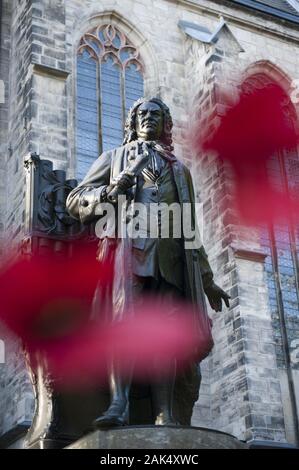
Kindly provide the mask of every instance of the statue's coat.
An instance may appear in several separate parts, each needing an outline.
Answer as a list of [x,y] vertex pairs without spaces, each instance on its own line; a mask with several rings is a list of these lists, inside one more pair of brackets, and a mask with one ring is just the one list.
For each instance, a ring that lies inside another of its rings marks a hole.
[[[133,142],[112,150],[105,152],[95,161],[83,181],[69,195],[67,201],[67,207],[71,215],[87,225],[96,220],[95,210],[101,200],[101,194],[104,188],[112,182],[128,165],[128,160],[134,152],[135,143]],[[198,360],[203,359],[210,351],[213,345],[213,341],[211,333],[211,322],[207,314],[203,287],[206,282],[210,282],[213,276],[203,245],[199,247],[185,250],[185,296],[193,305],[195,326],[201,334],[201,339]],[[117,267],[115,274],[113,300],[113,307],[119,314],[131,306],[132,296],[130,269],[130,254],[131,240],[127,238],[118,239],[116,251]],[[180,204],[191,203],[191,216],[193,228],[196,228],[195,199],[192,178],[188,168],[165,150],[164,157],[171,161],[174,179],[177,189]],[[181,424],[188,424],[193,405],[198,397],[199,382],[196,378],[196,371],[193,367],[190,377],[190,372],[185,374],[183,381],[177,378],[177,389],[180,389],[181,397],[185,387],[186,395],[190,394],[190,416],[186,417],[178,410],[177,414],[181,415],[180,420]],[[96,302],[103,305],[104,301],[99,290],[96,295]],[[105,240],[99,240],[100,252],[105,246]],[[134,202],[134,188],[133,186],[132,197]],[[178,395],[175,390],[175,401]]]

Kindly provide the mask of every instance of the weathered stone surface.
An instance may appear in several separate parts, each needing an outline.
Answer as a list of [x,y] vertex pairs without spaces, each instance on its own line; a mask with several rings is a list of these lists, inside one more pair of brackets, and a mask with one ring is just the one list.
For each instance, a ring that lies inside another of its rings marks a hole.
[[97,431],[88,435],[66,448],[68,449],[244,449],[248,448],[246,444],[238,440],[234,436],[210,429],[191,427],[146,426],[148,427],[137,426],[135,427],[126,427],[102,431]]

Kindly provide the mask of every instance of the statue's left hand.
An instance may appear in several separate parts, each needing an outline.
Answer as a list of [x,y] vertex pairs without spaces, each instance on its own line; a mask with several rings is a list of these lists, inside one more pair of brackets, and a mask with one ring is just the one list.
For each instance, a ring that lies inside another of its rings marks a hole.
[[225,304],[228,308],[229,306],[229,301],[230,297],[228,294],[212,281],[205,289],[205,292],[208,298],[211,308],[217,312],[222,311],[222,302],[223,300]]

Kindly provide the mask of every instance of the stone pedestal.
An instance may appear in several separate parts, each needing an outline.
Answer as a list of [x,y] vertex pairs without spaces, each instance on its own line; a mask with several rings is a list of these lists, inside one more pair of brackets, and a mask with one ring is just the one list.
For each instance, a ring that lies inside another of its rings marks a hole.
[[211,429],[183,426],[130,426],[128,427],[114,428],[107,430],[99,430],[89,434],[67,447],[67,449],[98,449],[102,450],[113,449],[247,449],[248,447],[246,443],[240,441],[232,435]]

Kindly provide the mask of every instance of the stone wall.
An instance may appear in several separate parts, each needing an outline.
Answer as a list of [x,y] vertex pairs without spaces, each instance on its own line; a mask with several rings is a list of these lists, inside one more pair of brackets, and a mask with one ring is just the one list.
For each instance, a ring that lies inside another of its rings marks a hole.
[[10,54],[11,34],[10,30],[11,22],[11,2],[8,0],[4,0],[2,4],[1,33],[0,44],[0,239],[2,239],[4,228],[4,224],[6,205],[6,162],[8,155],[8,131],[9,121],[8,117],[9,99],[9,72]]
[[[76,50],[81,35],[93,26],[109,22],[117,25],[139,49],[145,65],[145,95],[159,95],[170,107],[174,121],[175,152],[191,167],[195,178],[198,200],[202,202],[204,216],[203,237],[219,284],[229,292],[232,298],[231,308],[218,315],[212,313],[214,324],[215,348],[203,365],[203,382],[199,401],[194,411],[193,424],[212,427],[232,433],[242,439],[263,439],[294,442],[292,411],[288,406],[288,383],[286,371],[277,367],[273,327],[269,309],[262,253],[256,233],[247,234],[246,239],[234,223],[230,202],[231,182],[227,169],[217,163],[211,154],[198,160],[186,143],[190,130],[190,123],[211,112],[216,119],[224,110],[220,89],[224,82],[232,93],[238,81],[248,68],[258,62],[269,73],[274,70],[291,81],[299,76],[299,64],[292,58],[298,53],[299,33],[291,24],[270,19],[241,8],[236,9],[227,2],[200,0],[192,1],[152,0],[101,0],[19,0],[12,3],[11,33],[7,28],[5,48],[11,40],[9,122],[2,121],[7,112],[1,115],[1,137],[5,135],[5,125],[9,127],[8,141],[1,139],[0,151],[2,164],[7,161],[7,200],[6,229],[21,236],[23,221],[23,202],[24,186],[22,160],[26,153],[33,151],[54,162],[55,168],[67,170],[70,178],[76,173],[75,142]],[[177,25],[180,20],[195,23],[215,31],[222,15],[229,27],[222,30],[216,45],[208,45],[187,36]],[[15,403],[7,398],[5,406],[10,418],[2,419],[2,432],[18,421]],[[10,377],[14,370],[11,366],[13,359],[8,359],[5,376]],[[12,382],[17,397],[22,389],[20,384]],[[1,60],[8,60],[8,52],[2,51]],[[3,21],[10,24],[7,12]],[[9,2],[4,2],[7,11]]]
[[[203,203],[204,223],[204,239],[216,276],[217,282],[231,293],[231,308],[220,315],[212,313],[216,343],[213,353],[207,361],[210,375],[209,387],[205,395],[201,395],[198,404],[199,417],[204,412],[208,396],[210,405],[210,417],[205,423],[239,436],[243,434],[246,439],[267,439],[280,440],[285,438],[283,414],[276,364],[267,294],[263,272],[263,256],[254,255],[259,248],[253,234],[242,241],[242,234],[234,224],[231,200],[232,187],[228,171],[209,154],[199,159],[201,164],[194,165],[194,171],[198,176],[199,195]],[[192,92],[192,96],[196,96],[194,118],[204,119],[205,115],[215,116],[215,120],[224,112],[224,104],[220,92],[223,82],[234,92],[233,87],[237,85],[239,56],[242,52],[234,37],[224,30],[215,46],[206,47],[188,38],[186,46],[190,85],[194,82],[194,76],[198,77],[199,93]],[[269,332],[269,337],[260,338],[260,332]],[[267,429],[265,413],[267,411],[269,424]],[[275,422],[275,426],[270,430],[271,422]],[[243,252],[244,245],[248,251]]]
[[[8,187],[8,180],[7,175],[14,179],[17,162],[17,153],[13,157],[9,132],[13,124],[10,114],[12,107],[12,97],[16,99],[12,76],[13,71],[11,59],[11,47],[14,42],[12,31],[12,19],[13,5],[10,0],[3,0],[2,5],[1,38],[0,45],[0,87],[3,93],[0,92],[0,244],[0,258],[5,257],[5,239],[7,234],[5,230],[7,201],[8,197],[18,200],[17,205],[19,204],[19,198],[17,192],[12,192],[12,186]],[[1,352],[0,363],[0,388],[1,392],[0,407],[0,434],[30,419],[32,415],[32,390],[30,386],[19,342],[1,324],[0,331]],[[18,111],[23,114],[23,101]],[[12,140],[17,147],[17,137]],[[9,221],[13,221],[13,215],[10,215]],[[10,229],[13,223],[9,224]]]

